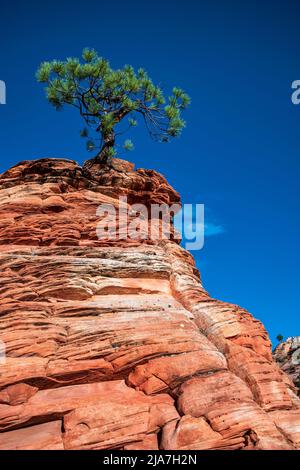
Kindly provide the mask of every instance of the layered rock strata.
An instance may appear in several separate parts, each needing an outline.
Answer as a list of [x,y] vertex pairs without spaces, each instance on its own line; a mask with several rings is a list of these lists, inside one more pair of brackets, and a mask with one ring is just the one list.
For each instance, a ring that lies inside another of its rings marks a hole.
[[262,324],[241,307],[212,299],[203,287],[192,256],[178,245],[175,234],[172,240],[131,239],[126,236],[127,225],[120,220],[122,239],[98,238],[96,229],[101,220],[97,209],[102,203],[118,207],[120,195],[128,199],[123,203],[129,211],[133,204],[179,203],[180,197],[161,175],[154,171],[134,169],[130,163],[114,160],[114,168],[101,167],[96,164],[89,168],[80,166],[71,160],[42,159],[35,161],[24,161],[0,175],[0,252],[1,274],[0,339],[7,355],[0,363],[0,449],[294,449],[300,446],[300,403],[293,384],[273,360],[269,338]]

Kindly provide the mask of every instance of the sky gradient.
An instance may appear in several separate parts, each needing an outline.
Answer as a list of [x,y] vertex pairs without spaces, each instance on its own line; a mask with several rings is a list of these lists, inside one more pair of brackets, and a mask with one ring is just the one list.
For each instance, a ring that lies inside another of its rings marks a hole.
[[71,1],[20,2],[12,0],[1,6],[1,26],[0,79],[7,83],[7,105],[0,105],[0,173],[20,160],[47,157],[67,157],[82,163],[89,156],[78,133],[82,122],[73,109],[57,113],[45,100],[42,86],[35,82],[35,72],[41,61],[80,55],[84,46],[93,47],[116,68],[130,62],[135,68],[144,67],[155,82],[160,83],[167,92],[175,85],[187,90],[193,101],[184,116],[188,124],[181,137],[166,145],[153,142],[141,126],[128,135],[134,142],[136,151],[123,156],[135,162],[137,167],[153,168],[161,172],[180,193],[184,203],[205,203],[206,221],[209,227],[203,250],[193,253],[201,273],[204,285],[212,296],[241,305],[264,323],[274,342],[278,332],[285,337],[300,334],[298,299],[300,258],[298,244],[300,231],[299,198],[300,165],[299,161],[300,107],[291,103],[291,83],[300,78],[300,3],[295,1],[222,1],[170,0],[146,2],[132,0],[108,2],[90,0],[87,4]]

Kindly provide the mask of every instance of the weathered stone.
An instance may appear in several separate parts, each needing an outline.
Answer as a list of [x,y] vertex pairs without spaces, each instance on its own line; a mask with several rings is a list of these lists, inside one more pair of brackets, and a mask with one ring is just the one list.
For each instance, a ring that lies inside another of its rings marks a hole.
[[50,422],[13,431],[1,433],[0,438],[0,450],[64,450],[61,431],[62,423],[61,421],[53,421]]
[[[31,162],[24,161],[0,175],[0,264],[1,272],[0,339],[5,346],[6,360],[0,362],[0,448],[28,449],[293,449],[299,447],[300,403],[293,385],[272,359],[270,341],[262,324],[238,306],[212,299],[204,290],[193,257],[180,247],[173,230],[171,240],[156,240],[144,238],[148,233],[147,219],[141,223],[140,238],[132,239],[127,232],[128,225],[134,220],[133,203],[143,203],[148,207],[153,203],[180,204],[179,195],[158,172],[136,169],[126,161],[114,160],[112,168],[90,161],[83,168],[71,160],[43,159]],[[97,212],[99,204],[111,204],[115,209],[122,239],[97,238],[97,224],[105,224]],[[130,211],[127,221],[121,215],[119,196],[127,196],[120,205]],[[159,221],[155,234],[162,228]]]
[[230,450],[241,449],[245,447],[246,443],[244,436],[231,437],[224,439],[221,433],[214,431],[208,422],[204,417],[196,418],[186,415],[181,418],[180,421],[172,421],[165,425],[162,438],[162,448],[166,450],[174,450],[178,449],[187,450],[208,450],[212,449],[219,450]]
[[291,337],[284,341],[279,343],[275,349],[273,355],[278,364],[282,370],[284,372],[288,375],[298,390],[298,394],[300,395],[300,335],[295,337]]
[[167,395],[160,394],[155,397],[148,398],[138,392],[122,390],[122,396],[115,394],[112,386],[112,390],[102,397],[97,405],[91,406],[78,407],[72,412],[66,415],[64,419],[64,444],[66,449],[95,449],[99,450],[103,449],[128,447],[143,448],[149,440],[151,435],[151,445],[153,445],[153,433],[158,432],[165,424],[179,418],[178,414],[172,402]]

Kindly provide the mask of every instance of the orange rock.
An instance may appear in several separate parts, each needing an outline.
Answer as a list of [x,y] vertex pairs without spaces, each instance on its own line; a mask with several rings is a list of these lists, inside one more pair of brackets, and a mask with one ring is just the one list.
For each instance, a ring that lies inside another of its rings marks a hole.
[[153,449],[153,433],[158,432],[165,424],[179,418],[174,406],[166,396],[162,395],[157,396],[156,403],[145,397],[139,396],[138,392],[134,392],[127,397],[125,392],[122,397],[115,397],[110,393],[102,397],[101,401],[96,405],[90,406],[79,407],[64,417],[64,445],[66,449],[77,450],[75,449],[97,450],[115,448],[143,448],[146,444],[150,442]]
[[200,350],[152,360],[144,365],[137,366],[133,372],[129,374],[128,380],[130,384],[136,386],[139,390],[143,390],[146,394],[150,394],[169,389],[173,389],[185,380],[194,375],[211,371],[226,369],[227,365],[224,356],[203,337],[203,343]]
[[[150,240],[144,237],[148,232],[147,219],[141,223],[141,237],[136,239],[128,237],[127,227],[135,219],[131,204],[142,203],[148,206],[153,203],[180,204],[180,197],[163,176],[152,170],[135,170],[132,164],[119,160],[113,160],[113,169],[90,161],[82,167],[72,160],[43,159],[22,162],[0,175],[0,261],[1,269],[0,340],[5,344],[6,360],[0,362],[0,449],[292,449],[299,447],[300,403],[293,385],[272,359],[270,342],[263,325],[242,308],[210,298],[203,286],[192,256],[180,247],[172,230],[172,240]],[[104,222],[96,211],[101,203],[110,204],[116,209],[122,239],[97,238],[97,225]],[[122,207],[129,210],[128,221],[123,217],[119,207],[119,196],[126,196]],[[156,220],[156,233],[163,225]]]
[[245,448],[246,442],[244,435],[230,437],[226,439],[224,439],[221,433],[214,431],[206,419],[202,417],[196,418],[186,415],[181,418],[179,422],[173,421],[165,425],[162,438],[162,448],[166,450],[175,450],[179,449],[186,450],[208,450],[212,449],[219,450],[233,450]]
[[13,406],[19,405],[28,401],[39,389],[23,383],[18,383],[18,384],[10,386],[0,391],[0,404],[7,404]]
[[50,422],[13,431],[1,433],[0,442],[0,450],[64,450],[61,431],[62,423],[61,421],[53,421]]

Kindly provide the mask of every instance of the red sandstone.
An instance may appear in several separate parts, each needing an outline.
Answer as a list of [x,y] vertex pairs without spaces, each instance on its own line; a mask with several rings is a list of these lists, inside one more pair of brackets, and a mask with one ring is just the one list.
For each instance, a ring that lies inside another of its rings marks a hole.
[[293,384],[272,359],[270,342],[263,325],[241,307],[212,299],[203,287],[193,259],[176,241],[99,240],[96,235],[96,209],[103,201],[117,205],[118,195],[128,196],[128,204],[163,202],[169,204],[180,201],[179,196],[161,175],[154,171],[134,169],[130,163],[114,160],[114,170],[96,165],[88,170],[69,160],[44,159],[22,162],[0,176],[0,251],[1,273],[0,339],[6,344],[7,361],[0,365],[0,449],[294,449],[300,446],[300,403]]

